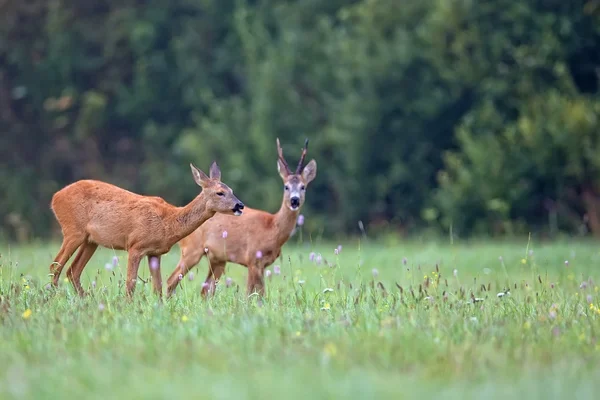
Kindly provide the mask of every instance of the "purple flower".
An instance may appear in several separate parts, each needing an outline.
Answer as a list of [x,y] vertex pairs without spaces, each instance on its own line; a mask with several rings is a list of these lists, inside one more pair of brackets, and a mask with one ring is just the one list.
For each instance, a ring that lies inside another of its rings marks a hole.
[[183,274],[179,274],[178,278],[180,282],[183,278]]
[[94,289],[96,286],[96,281],[92,281],[91,284]]
[[209,283],[207,282],[203,282],[202,287],[202,289],[208,288],[209,287]]
[[117,267],[118,265],[118,258],[115,254],[115,256],[113,256],[112,260],[112,264],[113,268]]
[[300,215],[298,215],[297,221],[297,225],[299,226],[303,226],[304,222],[304,217],[301,213]]
[[316,256],[314,252],[311,252],[309,255],[309,259],[312,263],[315,259],[315,255]]
[[153,271],[157,270],[159,266],[159,261],[158,257],[154,257],[154,256],[150,258],[150,266]]
[[194,277],[194,273],[192,272],[190,272],[189,271],[188,276],[189,281],[193,281]]
[[256,258],[260,259],[260,257],[261,259],[263,255],[262,251],[258,250],[256,253]]
[[322,263],[322,258],[321,254],[318,254],[315,259],[315,260],[318,266],[319,265]]
[[582,289],[586,289],[587,287],[587,283],[588,282],[584,281],[580,284],[579,288]]
[[99,311],[103,311],[105,309],[105,305],[103,303],[99,303],[98,306]]
[[273,273],[276,275],[279,275],[281,273],[281,269],[279,265],[274,265],[273,269]]
[[272,270],[266,270],[265,273],[265,275],[267,278],[270,277],[272,272],[270,271]]
[[337,248],[338,254],[342,252],[342,246],[341,244],[337,246]]
[[372,274],[375,279],[379,274],[378,270],[374,268],[373,270],[372,268]]
[[593,296],[590,294],[588,294],[586,298],[588,305],[590,302],[591,304],[593,300]]
[[551,320],[552,318],[552,320],[556,318],[557,314],[556,315],[556,311],[552,310],[550,310],[549,315],[548,315]]
[[224,238],[224,239],[228,237],[228,233],[225,229],[222,233],[222,238]]
[[226,286],[226,287],[230,287],[232,284],[232,279],[229,277],[227,277],[225,282]]
[[339,255],[339,251],[336,247],[336,249],[334,249],[334,253],[335,255]]
[[403,257],[402,261],[403,265],[407,265],[407,258],[405,257]]

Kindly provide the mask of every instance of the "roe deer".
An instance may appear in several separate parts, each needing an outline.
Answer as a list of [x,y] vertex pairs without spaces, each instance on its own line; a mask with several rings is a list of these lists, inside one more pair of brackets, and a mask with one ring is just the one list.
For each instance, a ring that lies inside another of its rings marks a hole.
[[202,187],[201,193],[184,207],[175,207],[159,197],[140,195],[101,181],[91,180],[80,180],[65,187],[54,194],[50,207],[61,227],[63,240],[60,250],[50,268],[53,278],[53,285],[57,286],[62,269],[79,246],[79,251],[66,273],[79,295],[85,295],[80,280],[83,270],[99,245],[108,248],[128,251],[128,258],[126,291],[129,298],[133,296],[140,261],[147,255],[155,292],[162,298],[162,283],[160,271],[160,257],[169,251],[174,244],[188,235],[217,213],[241,215],[244,206],[229,187],[220,181],[221,171],[215,161],[210,167],[210,177],[190,163],[195,182]]
[[224,272],[227,261],[248,267],[247,291],[249,295],[256,290],[260,295],[264,295],[264,269],[270,265],[279,257],[282,247],[288,240],[295,226],[299,211],[304,202],[306,186],[316,177],[317,165],[313,158],[304,168],[303,163],[307,152],[308,140],[306,140],[296,172],[292,173],[285,159],[278,138],[277,140],[278,158],[277,167],[284,184],[283,200],[279,211],[275,214],[247,207],[241,217],[235,218],[225,215],[217,215],[179,242],[181,253],[180,261],[168,280],[167,297],[171,296],[180,281],[199,261],[206,254],[209,260],[209,270],[202,292],[202,296],[212,291],[216,283]]

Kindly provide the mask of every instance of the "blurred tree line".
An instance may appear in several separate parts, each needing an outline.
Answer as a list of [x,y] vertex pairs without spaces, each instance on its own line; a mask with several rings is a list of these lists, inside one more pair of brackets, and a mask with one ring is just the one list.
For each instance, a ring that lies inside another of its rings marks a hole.
[[394,230],[409,233],[425,228],[453,231],[456,235],[524,233],[530,230],[600,235],[600,0],[300,0],[96,0],[0,0],[0,222],[4,238],[25,239],[48,236],[55,226],[48,204],[54,191],[80,178],[102,179],[140,193],[160,196],[180,206],[197,194],[188,166],[190,160],[205,170],[215,158],[223,169],[223,178],[249,206],[275,211],[281,202],[282,185],[276,170],[275,138],[279,136],[289,161],[295,164],[305,137],[310,138],[309,157],[318,160],[318,175],[307,191],[306,229],[328,235],[357,232],[357,221],[363,220],[368,231]]

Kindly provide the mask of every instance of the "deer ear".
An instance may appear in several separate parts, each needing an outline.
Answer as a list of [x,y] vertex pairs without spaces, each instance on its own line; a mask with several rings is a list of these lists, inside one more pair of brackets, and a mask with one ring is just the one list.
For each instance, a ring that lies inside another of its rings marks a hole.
[[277,160],[277,170],[283,180],[287,179],[288,177],[287,169],[286,168],[280,160]]
[[311,183],[310,182],[315,179],[317,172],[317,164],[316,162],[313,158],[304,168],[302,172],[303,180],[304,178],[305,184]]
[[211,179],[220,180],[221,178],[221,173],[220,169],[217,164],[215,160],[211,165],[210,170],[210,177]]
[[195,181],[199,186],[203,187],[207,185],[209,180],[209,177],[203,172],[197,168],[191,163],[190,164],[191,170]]

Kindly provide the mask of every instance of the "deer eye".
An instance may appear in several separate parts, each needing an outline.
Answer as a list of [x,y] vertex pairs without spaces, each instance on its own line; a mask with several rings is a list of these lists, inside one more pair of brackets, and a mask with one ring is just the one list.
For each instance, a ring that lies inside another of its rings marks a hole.
[[287,192],[289,190],[289,186],[287,185],[285,185],[284,188]]
[[217,192],[216,194],[219,196],[224,196],[224,192]]
[[305,187],[303,184],[301,187],[302,192],[303,191],[305,191]]

